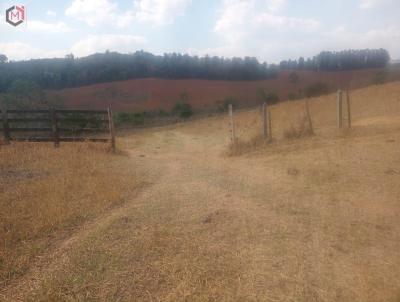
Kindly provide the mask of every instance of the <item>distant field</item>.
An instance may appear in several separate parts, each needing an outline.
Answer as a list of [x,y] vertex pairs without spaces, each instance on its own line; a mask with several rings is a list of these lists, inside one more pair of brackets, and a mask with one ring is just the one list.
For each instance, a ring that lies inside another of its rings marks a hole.
[[[304,100],[279,104],[271,107],[274,142],[252,146],[238,156],[229,156],[229,116],[223,115],[162,127],[120,133],[117,141],[121,154],[113,156],[88,146],[63,145],[57,150],[44,146],[16,145],[0,149],[0,163],[4,184],[0,193],[1,236],[6,238],[7,245],[2,245],[2,273],[21,268],[11,281],[0,284],[0,301],[105,301],[228,302],[232,301],[323,302],[399,302],[400,293],[400,81],[351,91],[353,128],[340,130],[336,126],[335,94],[308,100],[316,135],[291,140],[283,135],[291,126],[296,127],[304,114]],[[234,111],[239,142],[247,142],[261,133],[260,109]],[[138,180],[144,183],[138,191]]]
[[[196,110],[210,110],[215,111],[218,103],[229,97],[234,97],[241,106],[249,106],[261,103],[258,91],[261,87],[264,91],[278,94],[281,100],[287,100],[290,93],[296,94],[310,85],[320,82],[326,83],[333,90],[342,87],[358,88],[370,85],[381,69],[364,70],[343,72],[321,72],[297,71],[299,78],[298,83],[291,83],[289,79],[289,71],[280,72],[278,79],[259,81],[221,81],[142,79],[108,83],[61,90],[52,92],[59,94],[63,97],[67,107],[97,109],[104,109],[111,103],[115,111],[133,111],[171,109],[179,99],[182,93],[188,93],[189,101]],[[387,76],[387,81],[400,80],[400,68],[389,69]]]

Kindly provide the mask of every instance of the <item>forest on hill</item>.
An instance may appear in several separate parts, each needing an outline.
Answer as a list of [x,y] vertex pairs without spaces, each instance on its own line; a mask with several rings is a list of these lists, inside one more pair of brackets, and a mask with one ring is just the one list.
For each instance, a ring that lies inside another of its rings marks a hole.
[[236,58],[212,57],[208,56],[202,57],[185,55],[174,53],[161,56],[142,51],[129,54],[123,54],[112,52],[99,53],[76,59],[72,53],[64,58],[44,59],[35,59],[24,61],[8,61],[7,56],[0,54],[0,93],[6,92],[13,87],[13,82],[17,80],[31,81],[44,89],[58,89],[83,86],[92,84],[143,78],[180,79],[234,80],[246,81],[261,80],[276,78],[279,71],[287,69],[294,70],[336,71],[386,67],[390,60],[389,53],[383,49],[366,49],[362,50],[349,50],[338,52],[322,52],[312,58],[284,61],[279,64],[260,63],[255,57]]

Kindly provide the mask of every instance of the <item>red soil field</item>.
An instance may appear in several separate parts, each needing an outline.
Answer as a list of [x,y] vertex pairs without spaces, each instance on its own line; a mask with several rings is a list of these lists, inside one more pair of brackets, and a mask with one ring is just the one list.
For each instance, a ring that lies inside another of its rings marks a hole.
[[[182,93],[186,93],[192,106],[197,110],[215,110],[218,103],[229,97],[235,98],[240,106],[250,106],[258,104],[262,101],[258,93],[259,88],[278,94],[281,100],[287,100],[289,93],[295,93],[316,82],[322,82],[328,84],[331,89],[348,88],[352,89],[364,87],[372,84],[375,77],[383,69],[371,69],[355,71],[330,72],[296,71],[299,81],[295,84],[291,83],[289,79],[290,71],[282,71],[276,79],[257,81],[221,81],[199,80],[172,80],[148,78],[98,84],[76,88],[48,91],[52,94],[57,94],[63,97],[66,108],[93,109],[105,109],[110,103],[115,111],[150,111],[162,109],[169,110],[178,102]],[[400,68],[393,68],[386,70],[388,81],[400,80]]]

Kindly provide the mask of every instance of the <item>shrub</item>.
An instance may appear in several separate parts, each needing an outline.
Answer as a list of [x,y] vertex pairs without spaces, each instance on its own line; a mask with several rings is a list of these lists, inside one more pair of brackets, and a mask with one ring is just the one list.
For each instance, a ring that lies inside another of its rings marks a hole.
[[115,114],[115,121],[117,125],[125,124],[129,124],[137,126],[140,125],[144,125],[145,118],[146,112],[138,112],[134,113],[130,112],[120,112]]
[[387,78],[387,73],[384,71],[383,71],[376,73],[376,74],[373,79],[373,84],[378,85],[380,85],[385,83]]
[[279,97],[276,93],[270,92],[266,92],[264,89],[260,88],[259,87],[258,92],[259,96],[261,97],[262,101],[267,103],[267,104],[271,105],[275,104],[279,102]]
[[233,108],[236,108],[237,106],[237,100],[233,97],[227,97],[222,101],[217,101],[217,106],[218,112],[224,112],[228,111],[230,103],[231,105],[232,103]]
[[158,116],[160,117],[164,117],[168,116],[168,112],[164,111],[166,110],[160,109],[158,112]]
[[175,105],[172,109],[172,114],[181,118],[186,119],[190,117],[194,114],[193,110],[190,104],[189,103],[189,96],[186,92],[182,92],[180,95],[180,99]]
[[305,93],[307,97],[316,97],[329,93],[329,88],[328,84],[322,82],[318,82],[316,83],[311,85],[307,87]]
[[238,141],[234,144],[231,143],[228,148],[226,155],[229,156],[240,156],[240,155],[254,151],[261,147],[268,145],[270,142],[266,140],[263,136],[259,135],[252,137],[250,140],[246,141],[236,140]]
[[34,82],[22,80],[15,80],[11,85],[7,92],[0,100],[1,106],[5,105],[8,109],[45,109],[53,107],[58,108],[63,108],[63,100],[61,96],[57,95],[49,95],[38,85]]
[[296,100],[297,99],[297,95],[293,92],[290,92],[288,95],[288,99],[291,100]]
[[185,102],[179,101],[181,102],[176,103],[172,110],[172,114],[180,117],[181,118],[185,119],[190,117],[194,114],[192,108],[190,104]]
[[303,117],[299,122],[298,126],[294,127],[292,124],[290,128],[289,128],[284,131],[284,137],[288,139],[298,139],[303,137],[312,136],[313,134],[313,129],[311,129],[308,123],[307,117]]

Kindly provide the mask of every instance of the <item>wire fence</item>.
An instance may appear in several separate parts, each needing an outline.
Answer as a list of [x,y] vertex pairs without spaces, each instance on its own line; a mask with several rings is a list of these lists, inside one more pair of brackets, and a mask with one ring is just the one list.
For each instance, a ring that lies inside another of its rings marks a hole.
[[[272,136],[275,141],[283,139],[294,129],[300,131],[311,123],[308,119],[306,102],[308,103],[309,111],[309,118],[311,121],[313,130],[316,135],[329,135],[338,130],[339,126],[338,109],[338,94],[332,94],[327,96],[323,96],[307,100],[300,100],[281,103],[267,107],[270,113],[272,128]],[[352,91],[348,91],[348,98],[345,90],[342,95],[342,108],[341,112],[343,128],[348,128],[349,126],[361,128],[368,126],[378,127],[390,123],[390,117],[400,118],[400,86],[397,82],[382,86],[372,86],[364,89]],[[262,108],[261,104],[258,108],[246,111],[236,111],[234,117],[235,136],[238,142],[245,142],[262,135],[264,126]],[[350,106],[346,105],[349,99]]]

